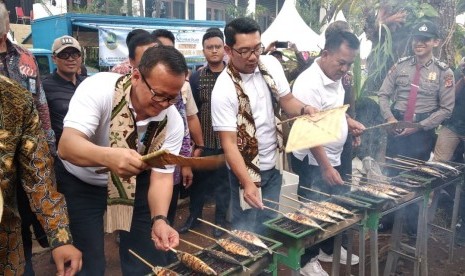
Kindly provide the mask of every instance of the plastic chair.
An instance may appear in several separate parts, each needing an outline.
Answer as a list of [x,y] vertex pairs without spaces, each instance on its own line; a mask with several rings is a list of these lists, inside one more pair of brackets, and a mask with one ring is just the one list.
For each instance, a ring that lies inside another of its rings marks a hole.
[[16,23],[18,23],[20,21],[23,23],[21,24],[25,24],[25,20],[29,20],[30,23],[31,17],[29,16],[25,16],[22,7],[15,7],[15,8],[17,19]]

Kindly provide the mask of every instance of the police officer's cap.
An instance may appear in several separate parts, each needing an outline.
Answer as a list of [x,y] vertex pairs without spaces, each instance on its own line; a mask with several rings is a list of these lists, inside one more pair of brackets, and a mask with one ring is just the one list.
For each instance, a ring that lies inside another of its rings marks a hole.
[[439,38],[438,30],[437,25],[429,21],[424,21],[414,26],[413,30],[411,34],[413,37],[417,36],[431,38]]

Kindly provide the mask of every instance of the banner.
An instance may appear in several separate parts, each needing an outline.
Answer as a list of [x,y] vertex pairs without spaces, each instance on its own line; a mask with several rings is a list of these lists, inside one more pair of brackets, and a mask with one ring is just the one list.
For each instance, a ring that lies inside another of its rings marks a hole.
[[[99,66],[113,66],[120,63],[128,58],[128,50],[126,44],[126,39],[127,35],[133,28],[106,26],[99,26]],[[202,50],[202,38],[208,27],[179,27],[159,26],[156,28],[151,28],[144,26],[143,28],[149,32],[151,32],[157,29],[166,29],[172,31],[175,37],[175,47],[185,56],[188,63],[196,64],[205,62]]]

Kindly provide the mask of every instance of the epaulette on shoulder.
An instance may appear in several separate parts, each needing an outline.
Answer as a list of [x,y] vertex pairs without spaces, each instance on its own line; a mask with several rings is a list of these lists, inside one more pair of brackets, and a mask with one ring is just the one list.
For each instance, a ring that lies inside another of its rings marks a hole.
[[449,69],[449,68],[448,64],[437,59],[435,59],[435,64],[441,69],[445,71],[445,70]]
[[398,60],[397,63],[398,64],[402,63],[413,58],[415,56],[406,56],[408,57],[403,57]]

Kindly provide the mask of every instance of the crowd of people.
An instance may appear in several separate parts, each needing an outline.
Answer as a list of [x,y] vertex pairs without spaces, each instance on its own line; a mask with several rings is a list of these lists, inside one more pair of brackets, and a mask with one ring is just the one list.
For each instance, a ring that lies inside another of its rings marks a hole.
[[[293,152],[290,156],[291,169],[299,176],[298,195],[310,199],[321,200],[304,188],[310,188],[333,194],[345,192],[348,188],[342,185],[351,172],[352,147],[357,147],[366,127],[355,119],[351,70],[361,44],[346,22],[337,21],[329,26],[325,34],[326,42],[318,58],[305,59],[291,42],[290,46],[297,54],[300,66],[292,72],[284,71],[282,64],[282,53],[277,51],[274,42],[266,47],[262,44],[260,26],[252,18],[237,18],[226,24],[224,31],[214,27],[205,31],[202,42],[206,64],[189,76],[185,58],[175,47],[175,37],[170,31],[162,29],[151,32],[140,29],[133,30],[127,35],[128,59],[111,70],[86,77],[79,74],[83,61],[83,48],[75,38],[68,36],[57,37],[51,48],[57,69],[41,81],[34,55],[6,38],[9,29],[8,10],[0,3],[0,183],[5,202],[0,228],[0,274],[33,275],[31,229],[42,245],[51,247],[58,275],[105,275],[104,233],[118,231],[122,275],[147,275],[151,269],[128,253],[131,248],[153,265],[167,266],[173,259],[168,250],[179,245],[179,235],[197,226],[208,194],[213,196],[215,203],[214,224],[227,228],[248,230],[260,234],[267,232],[263,222],[276,217],[276,202],[280,201],[282,174],[279,165],[283,157],[283,132],[279,123],[281,116],[296,117],[350,104],[351,108],[341,118],[340,139],[329,144]],[[386,155],[392,157],[401,155],[427,161],[433,151],[435,160],[450,161],[457,145],[465,139],[464,70],[458,70],[455,77],[451,69],[432,55],[440,40],[437,27],[428,21],[413,27],[411,45],[414,55],[400,59],[390,70],[379,91],[380,110],[386,122],[406,121],[420,123],[418,128],[389,129]],[[203,157],[224,154],[227,165],[211,170],[199,170],[171,165],[161,168],[151,168],[140,156],[161,149],[185,156]],[[333,239],[329,239],[319,245],[308,248],[302,258],[301,275],[326,275],[319,262],[332,262]],[[189,190],[189,216],[181,228],[173,229],[180,190]],[[340,263],[347,263],[347,251],[342,247]],[[211,234],[217,239],[225,233],[216,228]],[[358,257],[353,255],[351,265],[358,264]],[[437,141],[435,130],[442,124]],[[98,173],[103,168],[109,169],[109,173]],[[228,208],[232,215],[228,223]]]

